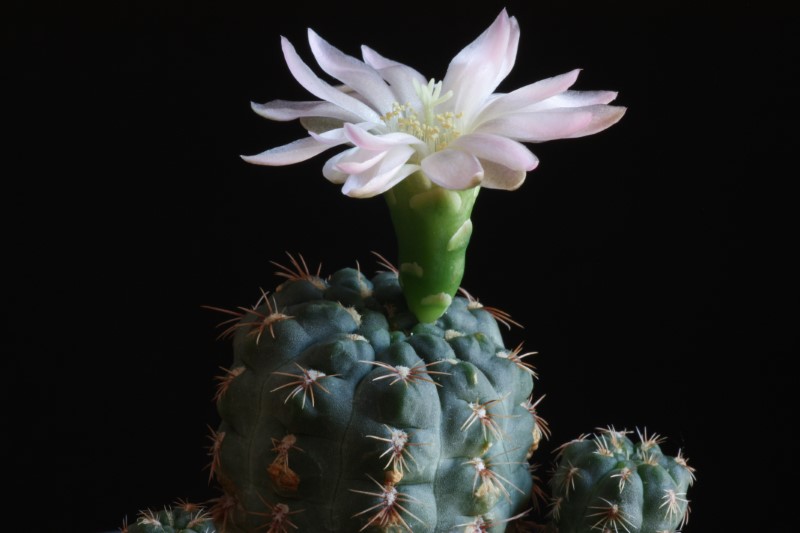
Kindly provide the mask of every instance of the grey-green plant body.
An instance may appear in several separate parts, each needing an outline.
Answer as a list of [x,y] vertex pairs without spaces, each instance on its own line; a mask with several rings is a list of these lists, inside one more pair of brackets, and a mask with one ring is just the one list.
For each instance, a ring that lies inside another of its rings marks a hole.
[[532,401],[533,371],[520,352],[505,348],[496,317],[472,298],[457,296],[436,323],[420,323],[406,305],[395,269],[379,273],[370,280],[354,268],[341,269],[325,280],[309,272],[304,263],[293,260],[294,267],[281,270],[287,279],[275,292],[264,293],[255,308],[243,308],[227,330],[234,336],[234,362],[221,378],[216,402],[223,422],[212,436],[212,474],[225,492],[212,510],[218,528],[223,532],[266,531],[381,531],[448,532],[482,524],[498,524],[490,531],[502,531],[506,521],[529,508],[533,483],[528,460],[542,434]]
[[149,510],[141,512],[134,523],[129,525],[125,524],[121,529],[121,533],[216,533],[212,518],[201,506],[180,501],[177,505],[154,511]]
[[687,493],[695,478],[694,470],[680,452],[674,457],[663,454],[660,445],[663,441],[658,435],[648,437],[645,432],[635,444],[627,437],[628,432],[607,428],[588,438],[584,436],[561,447],[557,466],[551,479],[552,496],[551,509],[551,531],[559,533],[674,533],[688,521],[689,505]]

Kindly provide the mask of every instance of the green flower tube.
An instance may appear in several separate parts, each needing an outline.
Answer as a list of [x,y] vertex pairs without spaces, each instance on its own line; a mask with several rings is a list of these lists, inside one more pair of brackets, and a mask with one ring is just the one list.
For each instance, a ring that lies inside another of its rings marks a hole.
[[464,274],[466,250],[472,233],[471,213],[479,191],[479,186],[460,191],[445,189],[429,181],[422,172],[416,172],[385,193],[398,241],[399,277],[408,307],[421,322],[433,322],[446,311],[459,287]]

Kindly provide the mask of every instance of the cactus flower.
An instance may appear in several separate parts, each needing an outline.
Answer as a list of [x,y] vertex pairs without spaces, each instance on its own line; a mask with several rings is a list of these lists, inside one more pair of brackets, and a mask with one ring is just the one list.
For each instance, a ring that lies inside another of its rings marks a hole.
[[255,112],[269,119],[283,121],[300,119],[309,136],[243,159],[253,164],[276,166],[298,163],[335,147],[348,147],[327,160],[321,172],[329,181],[341,185],[344,195],[361,198],[386,193],[399,241],[401,281],[409,304],[421,321],[432,322],[446,310],[463,277],[465,251],[472,231],[470,216],[479,187],[516,190],[539,160],[524,144],[589,135],[605,129],[620,120],[626,108],[608,105],[618,94],[612,91],[570,91],[579,74],[578,69],[504,93],[493,92],[514,66],[520,33],[518,23],[503,10],[487,30],[452,59],[443,80],[428,79],[411,67],[386,58],[366,46],[362,47],[363,61],[342,52],[308,29],[310,48],[321,70],[344,84],[335,87],[316,75],[286,38],[281,39],[287,67],[302,86],[320,100],[298,102],[281,100],[252,105]]

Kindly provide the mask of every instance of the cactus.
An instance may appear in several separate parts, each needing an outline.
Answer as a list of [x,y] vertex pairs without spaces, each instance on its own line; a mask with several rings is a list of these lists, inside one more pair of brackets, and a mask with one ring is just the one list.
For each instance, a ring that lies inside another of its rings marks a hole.
[[174,506],[165,508],[159,511],[146,510],[140,513],[135,523],[130,525],[124,524],[120,533],[216,533],[212,518],[202,506],[181,501]]
[[559,533],[621,532],[632,533],[674,533],[688,521],[689,507],[687,492],[695,479],[694,470],[679,451],[676,457],[667,456],[661,450],[662,438],[656,434],[648,437],[646,432],[639,434],[639,442],[633,444],[624,431],[616,431],[612,427],[601,431],[590,439],[585,436],[563,445],[559,450],[559,460],[551,481],[553,497],[551,504],[551,531]]
[[[182,509],[143,514],[129,531],[241,532],[336,531],[501,532],[524,516],[542,491],[528,461],[549,429],[536,412],[541,398],[532,397],[534,371],[521,347],[505,348],[498,324],[514,324],[505,312],[485,307],[460,287],[472,230],[471,214],[481,188],[516,190],[539,161],[523,144],[592,135],[618,122],[626,108],[609,105],[618,95],[612,91],[574,91],[578,69],[504,93],[493,92],[514,65],[520,33],[518,23],[503,10],[490,27],[453,59],[444,78],[437,82],[364,46],[362,60],[344,54],[309,29],[309,46],[320,68],[343,84],[337,87],[319,78],[284,37],[281,44],[287,65],[297,81],[320,101],[275,101],[251,106],[263,117],[281,121],[299,119],[309,136],[243,159],[251,163],[274,166],[298,163],[342,144],[351,146],[323,165],[323,175],[350,197],[364,198],[384,194],[397,237],[399,269],[382,260],[386,270],[369,279],[357,269],[345,268],[324,279],[299,256],[277,272],[286,280],[272,292],[262,292],[255,305],[228,311],[222,337],[233,336],[233,362],[220,378],[215,398],[222,422],[211,434],[210,475],[224,490],[209,511],[213,527],[204,512]],[[654,438],[633,446],[622,433],[609,431],[594,440],[567,444],[556,474],[552,529],[561,533],[674,531],[689,510],[685,494],[693,474],[681,459],[663,457]]]
[[[220,379],[217,400],[223,423],[212,435],[212,472],[226,493],[211,512],[225,532],[251,531],[269,525],[276,532],[290,522],[301,531],[450,531],[474,524],[507,520],[529,508],[532,480],[527,459],[538,444],[542,432],[532,407],[533,370],[520,351],[505,348],[492,308],[484,308],[474,298],[457,296],[442,317],[432,324],[420,323],[406,307],[396,269],[380,272],[370,280],[354,268],[340,270],[326,280],[308,271],[304,261],[292,259],[294,267],[281,269],[287,280],[272,293],[264,293],[255,308],[242,308],[226,332],[234,335],[234,362]],[[508,315],[493,311],[504,322]]]

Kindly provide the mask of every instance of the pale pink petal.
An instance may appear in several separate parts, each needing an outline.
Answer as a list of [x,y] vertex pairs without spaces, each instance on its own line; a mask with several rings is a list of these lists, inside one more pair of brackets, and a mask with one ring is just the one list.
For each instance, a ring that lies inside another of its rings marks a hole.
[[251,156],[241,156],[246,162],[260,165],[277,166],[289,165],[303,161],[315,156],[332,147],[334,145],[321,143],[314,139],[315,138],[303,138],[281,146],[267,150],[259,154]]
[[387,155],[388,151],[381,151],[377,152],[369,150],[358,149],[358,150],[341,159],[337,165],[336,169],[349,175],[360,174],[365,172],[377,164]]
[[605,105],[594,105],[578,108],[591,114],[591,120],[587,125],[563,138],[575,138],[594,134],[604,130],[611,126],[620,120],[626,111],[626,107]]
[[520,35],[520,30],[518,20],[514,17],[510,17],[509,21],[510,25],[508,45],[503,62],[503,64],[498,75],[498,84],[509,75],[515,63]]
[[508,94],[499,95],[487,104],[475,120],[476,124],[513,112],[528,111],[527,107],[564,92],[575,83],[580,72],[579,68],[567,73],[541,80],[518,89]]
[[[409,158],[414,153],[413,149],[407,146],[397,146],[388,152],[379,163],[362,173],[349,176],[343,187],[342,192],[347,195],[360,198],[373,196],[384,192],[412,172],[419,166],[406,164]],[[404,166],[408,173],[403,174]]]
[[359,121],[360,117],[334,104],[322,101],[303,101],[303,102],[279,100],[275,100],[264,104],[251,103],[251,107],[256,113],[265,118],[278,121],[288,121],[297,119],[303,117],[323,117],[337,119],[343,121],[355,122]]
[[458,190],[466,189],[479,185],[483,175],[483,170],[478,160],[474,155],[454,149],[446,149],[434,153],[423,159],[421,166],[424,173],[430,180],[444,188]]
[[372,197],[385,192],[392,188],[398,183],[420,168],[418,165],[410,164],[405,164],[392,168],[380,175],[365,179],[359,176],[350,176],[342,189],[343,193],[351,197],[360,198],[365,198]]
[[341,81],[347,86],[362,96],[373,109],[388,111],[395,100],[394,95],[378,72],[368,65],[357,59],[342,52],[328,43],[312,30],[308,28],[308,37],[312,52],[323,71]]
[[490,120],[482,124],[476,129],[476,133],[490,133],[524,142],[539,142],[571,137],[591,124],[593,113],[585,108],[562,108],[545,111],[526,113],[511,114]]
[[346,143],[347,140],[344,134],[344,128],[339,128],[318,133],[309,130],[309,135],[320,144],[325,144],[330,146],[334,146]]
[[312,94],[324,100],[343,108],[347,111],[356,115],[364,120],[375,122],[380,121],[380,116],[366,104],[338,90],[315,75],[311,69],[300,58],[292,44],[286,38],[282,37],[282,46],[286,62],[292,74],[298,82]]
[[480,162],[484,170],[484,176],[480,186],[485,188],[506,190],[510,191],[515,190],[521,186],[525,180],[527,172],[523,170],[509,168],[501,164],[482,159]]
[[338,184],[344,184],[349,175],[336,169],[336,167],[339,161],[358,150],[358,148],[351,148],[333,156],[323,165],[322,173],[324,177],[333,183]]
[[344,124],[343,128],[345,137],[355,145],[363,149],[377,151],[385,150],[398,145],[404,145],[425,144],[415,136],[406,133],[398,132],[393,132],[381,135],[374,135],[370,133],[363,128],[350,124]]
[[527,148],[518,142],[508,138],[486,133],[473,133],[459,137],[449,144],[449,148],[457,149],[471,153],[480,159],[492,161],[513,169],[528,171],[533,170],[538,164],[538,158]]
[[362,55],[366,63],[375,68],[386,81],[390,84],[390,88],[395,96],[395,101],[401,104],[411,103],[413,105],[419,105],[419,98],[414,89],[413,80],[416,80],[420,85],[424,85],[428,82],[423,75],[411,67],[384,57],[379,54],[367,46],[362,46]]
[[446,104],[447,108],[464,114],[465,120],[469,121],[477,109],[494,90],[507,73],[505,66],[510,49],[516,49],[517,44],[509,41],[519,39],[519,33],[512,33],[512,24],[504,9],[489,28],[482,33],[476,40],[465,48],[451,61],[443,81],[442,92],[453,90],[455,96]]
[[523,111],[536,111],[564,107],[580,107],[599,104],[608,104],[616,98],[618,93],[614,91],[584,91],[568,90],[564,92],[553,96],[522,110]]

